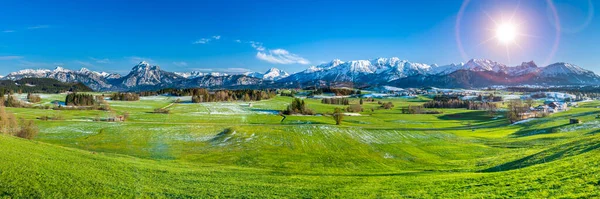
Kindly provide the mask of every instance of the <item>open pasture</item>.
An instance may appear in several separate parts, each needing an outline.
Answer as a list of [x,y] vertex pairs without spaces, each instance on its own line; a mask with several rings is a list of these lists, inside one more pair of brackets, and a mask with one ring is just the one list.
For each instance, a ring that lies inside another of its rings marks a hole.
[[[60,115],[61,120],[36,121],[41,132],[33,142],[2,136],[0,142],[1,150],[18,150],[0,160],[28,166],[21,169],[5,164],[0,168],[0,192],[7,196],[43,196],[72,197],[74,193],[99,197],[229,197],[233,196],[264,197],[460,197],[489,198],[513,196],[538,197],[598,197],[599,139],[597,132],[600,122],[596,117],[600,112],[597,102],[585,102],[579,107],[544,118],[532,119],[511,125],[501,114],[491,115],[486,112],[460,109],[440,109],[443,114],[401,114],[400,107],[422,104],[429,99],[422,97],[412,99],[396,98],[378,99],[383,102],[391,102],[396,106],[390,110],[380,109],[378,102],[365,102],[359,116],[346,116],[342,125],[336,125],[329,113],[346,106],[322,104],[317,99],[305,99],[306,105],[318,114],[314,116],[287,116],[284,121],[279,114],[291,101],[291,97],[279,97],[257,102],[221,102],[193,104],[185,97],[179,98],[159,96],[155,97],[142,97],[140,101],[108,101],[113,112],[90,110],[54,110],[30,108],[7,108],[19,117],[34,119],[39,117]],[[98,122],[93,118],[128,112],[131,118],[124,122]],[[30,172],[43,174],[48,172],[59,173],[56,179],[32,179],[10,178]],[[65,95],[43,95],[41,105],[59,101]],[[30,149],[34,155],[27,159],[18,159],[20,146]],[[51,186],[66,176],[70,176],[71,181],[57,187]],[[572,125],[568,124],[569,118],[580,118],[584,123]],[[170,114],[151,113],[156,108],[167,108]],[[63,191],[69,185],[77,186],[76,192]],[[18,189],[10,189],[17,183],[30,183]],[[357,104],[359,99],[351,99],[351,104]],[[182,187],[195,187],[187,191]],[[87,165],[81,169],[75,165]]]

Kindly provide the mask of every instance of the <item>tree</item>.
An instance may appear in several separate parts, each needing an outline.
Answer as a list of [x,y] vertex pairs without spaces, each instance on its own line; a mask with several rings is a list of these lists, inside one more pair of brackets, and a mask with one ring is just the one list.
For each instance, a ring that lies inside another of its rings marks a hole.
[[364,99],[360,98],[359,103],[361,105],[363,105],[363,100]]
[[524,103],[520,100],[510,100],[508,103],[508,108],[506,113],[507,115],[506,116],[510,123],[514,123],[521,119],[520,115],[524,114],[523,113],[524,108],[523,104]]
[[531,107],[533,106],[535,102],[532,98],[527,98],[529,99],[526,99],[524,103],[525,103],[526,107]]
[[292,103],[281,113],[288,115],[297,114],[310,115],[314,115],[314,111],[311,109],[307,108],[305,103],[304,100],[302,100],[298,98],[294,98],[292,101]]
[[342,122],[343,118],[344,114],[343,116],[343,111],[339,108],[335,108],[334,113],[333,112],[332,116],[336,123],[336,125],[340,125]]
[[492,105],[494,106],[489,106],[485,107],[487,108],[487,111],[490,116],[490,117],[494,117],[496,115],[497,107],[498,106]]

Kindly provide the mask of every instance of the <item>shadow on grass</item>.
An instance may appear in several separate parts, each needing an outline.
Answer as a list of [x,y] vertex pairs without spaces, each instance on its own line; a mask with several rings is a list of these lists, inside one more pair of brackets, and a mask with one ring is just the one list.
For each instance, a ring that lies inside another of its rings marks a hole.
[[[503,127],[507,125],[509,125],[508,124],[507,120],[494,120],[487,122],[483,122],[476,124],[472,124],[464,123],[463,126],[447,127],[437,127],[437,128],[432,124],[431,123],[432,128],[384,128],[390,130],[411,131],[411,130],[418,131],[439,130],[437,131],[456,130],[474,130],[486,128],[494,128]],[[366,129],[379,129],[381,128],[377,128],[363,127]]]
[[[537,135],[542,135],[546,134],[561,133],[557,130],[562,127],[568,126],[571,124],[566,123],[561,125],[544,128],[525,128],[518,131],[517,131],[509,136],[514,137],[516,138]],[[528,125],[531,126],[533,125]]]
[[579,155],[596,149],[600,148],[600,144],[594,139],[584,139],[556,146],[535,154],[513,161],[496,166],[480,171],[481,172],[493,172],[506,171],[524,168],[532,166],[539,164],[546,163],[562,159],[568,157]]
[[445,120],[468,121],[479,122],[484,122],[492,120],[492,116],[491,118],[488,113],[484,111],[473,111],[471,112],[465,112],[450,114],[446,114],[438,117],[438,119]]

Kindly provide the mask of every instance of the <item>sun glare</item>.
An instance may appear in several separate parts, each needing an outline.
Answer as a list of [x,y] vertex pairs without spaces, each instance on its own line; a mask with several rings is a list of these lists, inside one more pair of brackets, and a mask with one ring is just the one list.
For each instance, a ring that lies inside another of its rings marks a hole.
[[511,23],[504,23],[502,24],[498,24],[496,28],[496,37],[498,41],[504,44],[507,44],[515,42],[516,37],[518,33],[517,26]]

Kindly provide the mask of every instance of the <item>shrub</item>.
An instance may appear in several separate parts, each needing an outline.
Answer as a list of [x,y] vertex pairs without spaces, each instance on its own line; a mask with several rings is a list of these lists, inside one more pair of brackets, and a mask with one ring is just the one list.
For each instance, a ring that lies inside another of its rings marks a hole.
[[388,102],[387,103],[383,103],[382,102],[381,107],[385,109],[390,109],[394,107],[393,103],[392,102]]
[[39,103],[41,101],[41,97],[38,95],[36,95],[29,93],[27,96],[28,101],[31,103]]
[[355,113],[362,112],[363,110],[362,106],[359,104],[353,104],[346,108],[346,111],[349,112]]
[[18,124],[14,115],[5,111],[5,107],[0,104],[0,133],[5,134],[13,135],[17,130],[18,128]]
[[19,131],[17,132],[16,136],[27,139],[33,139],[38,134],[39,130],[35,124],[32,120],[23,120],[22,118],[21,123],[21,127]]

